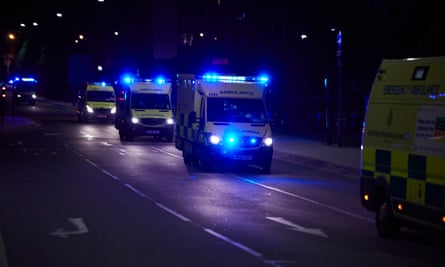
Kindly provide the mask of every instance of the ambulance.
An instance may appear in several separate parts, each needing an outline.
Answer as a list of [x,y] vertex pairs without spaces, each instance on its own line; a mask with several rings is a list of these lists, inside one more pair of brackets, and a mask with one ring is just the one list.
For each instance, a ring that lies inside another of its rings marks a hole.
[[160,77],[153,79],[147,79],[124,77],[117,86],[118,90],[117,111],[115,122],[115,127],[119,132],[120,141],[133,141],[136,136],[150,136],[156,138],[163,139],[168,142],[172,142],[174,134],[174,118],[172,106],[172,84],[170,80]]
[[79,122],[85,121],[108,121],[113,122],[116,111],[116,98],[114,88],[111,83],[101,82],[88,82],[78,91],[77,107],[76,111]]
[[384,238],[394,238],[400,235],[400,227],[420,227],[445,231],[445,66],[445,57],[428,57],[426,58],[383,59],[373,83],[367,106],[362,136],[360,186],[360,196],[362,206],[375,213],[375,221],[378,234]]
[[265,99],[268,89],[268,78],[262,76],[258,77],[225,75],[211,73],[202,75],[186,74],[179,74],[177,78],[176,129],[175,147],[182,152],[185,164],[193,164],[207,168],[226,162],[257,166],[265,173],[270,173],[273,151],[272,132],[265,103]]
[[12,85],[13,98],[12,100],[14,104],[22,104],[35,105],[37,101],[37,85],[38,83],[36,79],[31,77],[17,77],[13,80]]

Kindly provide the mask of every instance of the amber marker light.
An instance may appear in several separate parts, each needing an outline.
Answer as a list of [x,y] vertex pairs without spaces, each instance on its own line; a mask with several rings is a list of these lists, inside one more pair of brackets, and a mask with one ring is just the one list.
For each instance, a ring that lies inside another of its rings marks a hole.
[[445,216],[442,216],[442,222],[445,223]]
[[365,201],[369,201],[369,195],[368,194],[364,194],[363,198],[364,198]]
[[397,208],[400,212],[401,211],[403,210],[403,206],[400,202],[397,206]]

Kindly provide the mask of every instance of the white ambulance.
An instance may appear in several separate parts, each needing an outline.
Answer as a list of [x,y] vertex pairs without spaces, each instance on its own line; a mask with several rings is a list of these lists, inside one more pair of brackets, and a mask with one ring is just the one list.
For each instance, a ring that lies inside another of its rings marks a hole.
[[273,151],[272,133],[265,102],[265,94],[267,93],[268,79],[263,77],[255,77],[207,74],[200,76],[189,74],[179,74],[178,81],[176,111],[176,133],[175,144],[176,148],[182,151],[185,164],[194,164],[209,167],[222,162],[258,165],[264,173],[270,173]]
[[124,141],[133,141],[136,136],[149,136],[159,138],[163,138],[169,142],[173,142],[174,128],[174,119],[172,105],[172,84],[170,80],[160,77],[155,79],[125,78],[116,86],[118,91],[117,106],[117,112],[115,122],[115,128],[119,130],[120,139]]
[[426,58],[388,59],[382,60],[372,87],[366,112],[362,138],[360,195],[362,206],[376,213],[376,225],[379,235],[386,238],[391,238],[399,235],[401,226],[419,226],[445,230],[445,57],[430,57]]
[[104,82],[86,82],[83,86],[78,92],[77,107],[76,111],[79,122],[86,121],[104,121],[113,122],[116,110],[116,106],[115,102],[116,100],[114,88],[110,83]]

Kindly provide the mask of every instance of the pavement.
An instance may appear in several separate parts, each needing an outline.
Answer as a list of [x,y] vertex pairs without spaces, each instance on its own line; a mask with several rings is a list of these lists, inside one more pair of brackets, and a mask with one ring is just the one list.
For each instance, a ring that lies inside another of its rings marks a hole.
[[[358,144],[351,145],[347,138],[342,146],[335,144],[329,145],[321,139],[318,131],[316,134],[308,134],[313,138],[304,137],[293,134],[284,134],[280,133],[274,134],[274,157],[294,162],[319,169],[324,169],[331,172],[333,171],[355,179],[359,179],[360,169],[360,150]],[[39,123],[16,114],[13,116],[7,112],[4,121],[3,125],[0,125],[0,143],[3,137],[9,135],[13,135],[21,131],[29,130],[33,127],[39,126]],[[0,267],[7,267],[5,252],[1,231],[0,232]],[[61,105],[73,109],[72,102],[67,102],[50,100],[46,99],[38,100],[52,104]]]
[[[274,157],[324,169],[333,170],[354,177],[358,180],[360,171],[360,147],[356,144],[354,145],[348,144],[347,140],[340,146],[337,144],[328,144],[319,138],[319,133],[312,138],[308,137],[307,133],[305,137],[292,134],[275,133],[274,136]],[[0,141],[3,136],[13,134],[39,125],[38,123],[24,117],[17,115],[13,116],[7,112],[3,125],[0,125]],[[70,102],[45,99],[41,99],[40,101],[58,105],[62,105],[72,109],[74,105]]]

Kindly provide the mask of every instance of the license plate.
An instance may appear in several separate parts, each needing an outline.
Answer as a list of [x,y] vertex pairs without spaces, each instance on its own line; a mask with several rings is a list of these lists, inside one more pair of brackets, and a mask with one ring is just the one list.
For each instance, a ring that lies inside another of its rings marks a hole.
[[146,133],[149,134],[159,134],[159,130],[147,130]]
[[102,115],[98,114],[97,117],[100,118],[106,118],[107,116],[106,115]]
[[252,155],[234,155],[234,159],[237,160],[252,160]]

